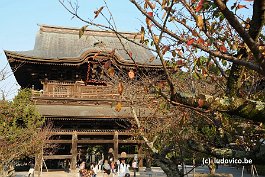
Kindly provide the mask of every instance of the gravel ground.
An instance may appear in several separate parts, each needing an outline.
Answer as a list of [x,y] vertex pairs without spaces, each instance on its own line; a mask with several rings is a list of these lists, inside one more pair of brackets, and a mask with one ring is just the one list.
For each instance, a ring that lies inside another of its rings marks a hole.
[[[153,166],[151,174],[150,172],[145,172],[142,170],[136,175],[139,177],[166,177],[166,176],[163,171],[160,168],[154,167]],[[42,177],[78,177],[77,173],[69,173],[62,171],[53,171],[49,172],[43,172],[41,176]],[[216,173],[226,173],[233,174],[234,177],[241,177],[242,170],[241,168],[237,169],[233,167],[219,166],[219,167],[216,171]],[[195,172],[198,173],[209,173],[209,171],[207,167],[205,166],[203,167],[199,167],[195,169]],[[17,172],[16,175],[16,177],[27,177],[27,173],[29,172]],[[252,176],[245,171],[247,170],[244,170],[244,177],[250,177]],[[103,177],[103,173],[100,173],[96,176],[99,177]],[[188,165],[187,167],[187,171],[189,171],[191,169]],[[192,173],[188,175],[188,177],[192,177],[193,176]],[[118,177],[114,175],[112,175],[114,176],[110,175],[110,177]],[[133,177],[133,173],[131,173],[131,177]],[[265,177],[265,176],[260,176],[259,174],[259,177]]]

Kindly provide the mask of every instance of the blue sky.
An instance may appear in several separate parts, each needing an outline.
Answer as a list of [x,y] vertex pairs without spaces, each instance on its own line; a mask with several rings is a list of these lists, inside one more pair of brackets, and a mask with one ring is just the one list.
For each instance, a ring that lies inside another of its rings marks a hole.
[[[81,27],[85,24],[79,20],[72,17],[63,7],[58,0],[1,0],[0,9],[0,25],[1,23],[0,32],[0,71],[8,64],[5,56],[2,50],[8,50],[21,51],[33,49],[35,41],[35,36],[39,28],[37,24],[42,24],[63,26],[72,27]],[[139,11],[127,0],[106,0],[115,20],[118,30],[123,31],[138,31],[143,23],[139,19],[144,20]],[[102,0],[79,0],[80,11],[80,15],[85,18],[93,18],[95,14],[93,12],[105,4]],[[17,90],[19,87],[16,83],[15,79],[9,67],[8,69],[8,76],[11,75],[4,81],[0,81],[0,100],[2,91],[6,94],[7,98],[10,99],[15,95]],[[250,14],[250,9],[242,9],[241,14]],[[102,23],[106,22],[99,16],[95,22]],[[103,13],[107,14],[107,9],[103,8]],[[248,2],[247,5],[252,4]],[[75,0],[71,1],[75,3]]]
[[[7,0],[1,0],[0,11],[0,21],[1,25],[0,32],[0,70],[6,66],[7,62],[6,58],[2,50],[11,50],[20,51],[33,49],[35,41],[35,36],[39,28],[37,24],[43,24],[63,26],[74,27],[80,27],[84,25],[84,23],[75,18],[71,19],[72,16],[62,7],[58,0]],[[137,31],[140,27],[141,23],[139,19],[140,15],[136,8],[127,0],[115,0],[107,1],[110,9],[115,19],[116,24],[119,30],[124,31]],[[102,0],[79,0],[80,12],[81,16],[88,18],[93,18],[95,9],[96,10],[105,4]],[[16,94],[16,91],[19,87],[16,82],[14,76],[10,75],[5,81],[0,81],[0,97],[3,90],[9,100]],[[95,22],[104,23],[103,18],[98,17]],[[9,75],[12,73],[8,67]],[[103,12],[108,12],[104,7]]]

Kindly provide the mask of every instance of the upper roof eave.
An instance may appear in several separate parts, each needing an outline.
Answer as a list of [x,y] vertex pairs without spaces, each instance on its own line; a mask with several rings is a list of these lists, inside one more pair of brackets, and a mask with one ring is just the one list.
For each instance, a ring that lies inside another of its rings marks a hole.
[[[84,54],[82,54],[78,57],[74,57],[56,58],[42,58],[35,56],[25,55],[20,53],[16,51],[12,51],[4,50],[4,52],[9,62],[13,62],[14,60],[19,61],[21,61],[36,64],[47,64],[66,65],[75,65],[77,66],[82,64],[86,62],[86,58],[85,58]],[[151,63],[145,64],[135,63],[138,65],[136,66],[151,68],[162,68],[162,65],[152,64]],[[135,66],[135,64],[133,63],[125,62],[118,59],[119,60],[116,59],[117,62],[122,65],[127,66]],[[119,54],[116,58],[120,58]],[[115,54],[116,56],[118,55],[116,54]]]

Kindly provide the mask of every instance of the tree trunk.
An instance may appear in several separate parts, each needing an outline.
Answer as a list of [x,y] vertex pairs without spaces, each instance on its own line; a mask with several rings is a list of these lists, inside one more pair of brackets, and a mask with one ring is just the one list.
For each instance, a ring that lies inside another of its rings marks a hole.
[[0,177],[13,177],[15,176],[14,165],[12,164],[7,165],[1,164],[0,165]]
[[166,173],[167,177],[182,177],[185,175],[181,173],[178,168],[178,164],[172,160],[169,159],[162,156],[158,154],[155,154],[154,156],[154,160],[158,166],[160,166],[162,170]]

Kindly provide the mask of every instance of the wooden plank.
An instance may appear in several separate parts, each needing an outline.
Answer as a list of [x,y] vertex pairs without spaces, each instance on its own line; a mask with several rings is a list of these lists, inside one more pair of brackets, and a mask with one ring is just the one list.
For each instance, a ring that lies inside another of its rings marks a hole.
[[71,159],[72,157],[72,155],[49,155],[47,156],[43,156],[43,157],[45,160],[50,159]]

